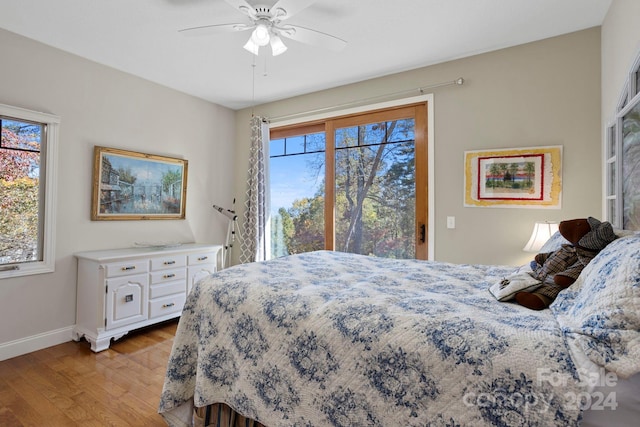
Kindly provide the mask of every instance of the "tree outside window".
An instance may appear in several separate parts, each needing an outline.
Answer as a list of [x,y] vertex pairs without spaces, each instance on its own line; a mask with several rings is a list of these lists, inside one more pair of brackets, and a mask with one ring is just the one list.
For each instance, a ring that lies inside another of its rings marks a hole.
[[58,118],[47,114],[34,112],[0,104],[0,278],[53,271],[54,261],[53,251],[54,243],[53,215],[54,211],[55,164]]

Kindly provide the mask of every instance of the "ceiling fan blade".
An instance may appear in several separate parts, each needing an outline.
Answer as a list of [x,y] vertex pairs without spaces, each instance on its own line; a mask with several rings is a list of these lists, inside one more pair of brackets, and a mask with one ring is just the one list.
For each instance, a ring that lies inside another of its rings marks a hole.
[[[278,0],[270,9],[271,13],[279,20],[284,20],[289,18],[317,1],[318,0]],[[231,0],[225,0],[229,2]]]
[[306,44],[314,45],[336,51],[344,49],[347,44],[346,41],[334,36],[318,31],[299,26],[287,25],[285,26],[275,27],[280,35]]
[[254,28],[254,26],[241,23],[231,23],[229,24],[219,24],[194,27],[179,30],[178,32],[186,36],[203,36],[227,32],[236,32],[248,30]]
[[225,0],[225,2],[232,6],[234,9],[238,10],[242,13],[252,18],[256,18],[256,12],[254,7],[245,0]]

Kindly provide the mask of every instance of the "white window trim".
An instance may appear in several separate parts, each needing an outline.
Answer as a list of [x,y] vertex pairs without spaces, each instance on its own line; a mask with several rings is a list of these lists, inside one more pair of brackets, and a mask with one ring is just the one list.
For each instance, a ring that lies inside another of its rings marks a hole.
[[5,270],[0,266],[0,279],[30,275],[54,272],[55,268],[56,191],[57,187],[57,165],[59,117],[54,115],[29,110],[0,103],[0,115],[42,123],[47,125],[45,145],[46,150],[45,155],[45,181],[43,223],[43,261],[16,264],[17,269]]
[[[622,127],[623,117],[626,115],[640,103],[640,88],[636,87],[637,83],[637,74],[640,74],[640,53],[639,51],[628,72],[616,106],[614,117],[605,125],[602,143],[602,174],[603,178],[602,189],[602,210],[603,218],[611,223],[614,227],[622,229],[624,225],[624,219],[623,215],[624,203],[622,191],[622,164],[623,160],[622,143]],[[613,195],[607,193],[612,179],[608,163],[615,163],[615,170]],[[610,156],[608,152],[609,144],[615,144],[615,156]],[[615,217],[611,216],[609,208],[610,203],[615,203]],[[615,126],[615,141],[611,141],[610,129]]]

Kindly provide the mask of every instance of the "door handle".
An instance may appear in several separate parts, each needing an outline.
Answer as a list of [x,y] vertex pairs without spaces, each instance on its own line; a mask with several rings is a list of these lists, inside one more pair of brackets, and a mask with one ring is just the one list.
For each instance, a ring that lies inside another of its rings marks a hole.
[[419,239],[420,243],[425,243],[426,239],[426,226],[424,223],[420,223],[422,224],[419,224]]

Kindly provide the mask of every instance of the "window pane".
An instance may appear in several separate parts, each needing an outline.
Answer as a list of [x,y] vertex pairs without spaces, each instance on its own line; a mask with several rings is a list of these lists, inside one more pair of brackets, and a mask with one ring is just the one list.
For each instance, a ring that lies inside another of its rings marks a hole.
[[305,140],[304,136],[294,136],[296,137],[286,138],[286,155],[293,154],[300,154],[305,152],[305,146],[304,144]]
[[285,139],[277,139],[275,140],[271,140],[269,146],[269,155],[272,156],[277,156],[284,155],[285,153],[284,145],[285,143]]
[[617,126],[613,125],[608,129],[607,144],[607,152],[608,158],[614,157],[616,154],[616,127]]
[[335,145],[336,149],[350,147],[354,147],[358,145],[358,127],[352,127],[348,128],[343,128],[335,130]]
[[388,122],[387,125],[391,129],[391,133],[388,137],[388,142],[400,142],[410,140],[415,140],[415,128],[413,119],[397,120],[394,127],[392,122]]
[[[355,133],[361,141],[365,141],[367,145],[355,147],[344,139],[344,135],[354,136],[353,128],[336,130],[336,140],[343,138],[340,147],[349,146],[350,148],[336,150],[336,219],[335,224],[336,250],[347,252],[395,258],[415,258],[415,144],[413,140],[403,140],[408,135],[413,136],[414,120],[400,120],[381,124],[360,126]],[[386,135],[391,135],[402,142],[391,142],[386,139]]]
[[612,223],[614,227],[619,227],[619,224],[617,222],[617,200],[615,199],[610,199],[606,201],[607,205],[607,210],[608,220]]
[[622,209],[623,221],[623,228],[629,230],[640,230],[640,201],[634,197],[640,185],[640,101],[623,117],[622,124],[622,146],[621,150],[622,160],[622,180],[621,178],[623,201]]
[[0,264],[10,264],[37,261],[42,261],[41,233],[40,178],[41,157],[40,152],[44,130],[44,125],[31,123],[5,118],[0,118],[1,135],[0,142],[0,206],[2,206],[2,215],[0,215]]
[[270,159],[271,235],[271,258],[292,254],[324,249],[325,245],[324,236],[324,152],[278,157]]
[[376,123],[374,124],[370,124],[360,127],[359,132],[359,145],[367,145],[384,143],[386,140],[386,123]]
[[324,132],[318,133],[306,135],[306,153],[315,152],[324,152],[326,145],[326,137]]
[[616,163],[612,162],[607,164],[608,185],[607,186],[607,196],[612,196],[617,194],[616,191]]

